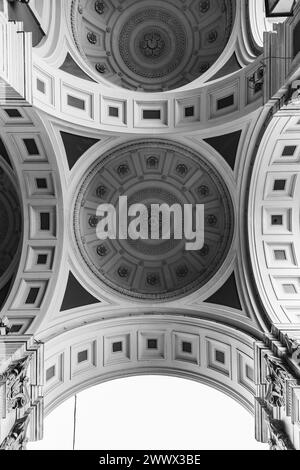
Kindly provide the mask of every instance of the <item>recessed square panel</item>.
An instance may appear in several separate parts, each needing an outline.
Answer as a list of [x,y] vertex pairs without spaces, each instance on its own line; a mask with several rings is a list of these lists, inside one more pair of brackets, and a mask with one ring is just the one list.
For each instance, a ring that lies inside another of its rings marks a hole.
[[275,207],[271,207],[267,206],[262,209],[263,213],[262,214],[263,234],[271,235],[280,234],[286,234],[291,233],[292,229],[292,209],[288,208]]
[[10,334],[20,334],[21,331],[23,327],[23,324],[16,324],[18,323],[15,324],[10,326],[9,333]]
[[182,351],[183,353],[192,354],[192,343],[187,341],[182,341]]
[[156,349],[158,348],[158,344],[157,339],[148,339],[147,342],[147,349]]
[[54,247],[46,247],[32,246],[28,248],[28,253],[26,265],[26,272],[42,272],[51,271],[54,257]]
[[31,138],[24,138],[23,141],[25,145],[28,155],[33,156],[39,155],[39,150],[36,143],[35,139]]
[[49,207],[45,206],[34,207],[36,206],[30,206],[29,209],[30,222],[31,239],[37,239],[42,240],[54,238],[56,237],[56,207],[52,206]]
[[48,393],[58,387],[63,383],[64,379],[64,352],[56,354],[49,358],[47,360],[45,364],[45,389],[47,393]]
[[265,242],[264,245],[266,260],[268,268],[282,268],[284,267],[289,268],[294,268],[297,264],[296,255],[293,242],[274,243],[270,242]]
[[28,197],[40,198],[44,196],[50,197],[55,195],[55,187],[52,173],[48,171],[36,171],[38,170],[32,171],[26,171],[24,172],[27,189]]
[[201,117],[200,115],[201,111],[200,102],[200,96],[195,96],[191,97],[187,97],[183,99],[179,99],[175,101],[175,122],[176,126],[183,126],[190,123],[195,123],[200,122]]
[[216,350],[215,353],[215,361],[221,364],[225,364],[225,353],[222,351]]
[[[288,163],[294,163],[299,162],[299,140],[289,138],[288,140],[282,139],[278,139],[273,149],[270,148],[270,152],[272,156],[271,161],[274,165],[274,163],[281,165],[284,165]],[[294,128],[293,131],[299,132],[299,129]]]
[[227,96],[218,100],[217,101],[217,110],[220,110],[225,108],[230,107],[234,105],[234,95],[231,95]]
[[165,333],[158,332],[154,331],[147,331],[143,332],[138,332],[138,359],[141,361],[162,360],[166,358],[165,343]]
[[9,118],[22,118],[22,115],[18,109],[11,108],[7,108],[6,110],[5,108],[5,111]]
[[54,364],[53,366],[49,367],[46,371],[46,382],[48,382],[53,378],[55,377],[56,369]]
[[36,185],[37,189],[47,189],[47,179],[45,178],[36,178]]
[[300,290],[300,276],[271,276],[271,280],[278,300],[286,300],[290,299],[297,300],[299,296]]
[[115,107],[109,106],[109,116],[112,117],[117,117],[118,119],[119,115],[119,108]]
[[28,292],[25,302],[28,305],[33,305],[35,304],[40,291],[40,287],[31,287]]
[[67,95],[67,102],[68,106],[70,106],[84,111],[86,105],[84,100],[77,97],[71,95]]
[[33,71],[33,83],[34,89],[35,99],[45,104],[50,106],[54,106],[55,99],[55,77],[52,75],[48,75],[45,71],[38,68],[36,64],[34,64]]
[[217,118],[218,116],[222,116],[231,113],[238,110],[239,102],[239,82],[233,81],[230,86],[226,88],[220,87],[215,89],[211,89],[209,96],[210,106],[209,113],[210,111],[209,119]]
[[187,106],[189,107],[185,107],[184,112],[184,114],[186,118],[189,117],[193,117],[195,113],[195,109],[194,106]]
[[116,342],[112,343],[112,352],[114,353],[121,352],[123,349],[123,342],[121,341]]
[[71,349],[71,374],[73,377],[76,376],[94,371],[98,364],[97,353],[98,348],[97,345],[97,340],[89,340],[87,341],[83,341],[72,346]]
[[297,148],[297,146],[295,145],[285,145],[282,152],[282,157],[293,157]]
[[38,254],[37,259],[37,265],[46,265],[48,260],[48,255],[46,254]]
[[40,93],[45,94],[46,90],[46,86],[45,82],[38,78],[36,80],[36,87],[37,89]]
[[231,345],[212,339],[206,337],[206,343],[207,365],[208,369],[211,369],[217,372],[219,372],[231,378],[232,370]]
[[18,310],[30,310],[39,309],[43,302],[47,288],[48,284],[48,280],[35,280],[23,279],[20,284],[18,291],[13,301],[12,308]]
[[80,351],[77,355],[77,359],[78,363],[82,363],[87,361],[88,359],[88,350],[82,350],[84,351]]
[[154,101],[150,102],[134,101],[134,123],[135,127],[143,128],[158,127],[164,127],[168,125],[169,116],[168,107],[168,101]]
[[67,113],[73,117],[78,117],[89,120],[94,117],[94,94],[87,92],[82,89],[78,89],[66,83],[62,83],[61,90],[61,105],[63,112]]
[[161,110],[159,109],[144,109],[143,112],[143,119],[149,119],[160,120],[161,118]]
[[297,290],[294,284],[283,284],[282,286],[285,293],[288,294],[297,294]]
[[237,368],[238,378],[238,383],[244,387],[252,393],[255,389],[254,376],[254,362],[252,358],[243,351],[237,350],[237,362],[238,370]]
[[36,132],[20,132],[16,133],[12,133],[10,134],[16,145],[18,152],[18,156],[21,162],[35,162],[48,162],[47,154],[44,148],[42,140],[40,134]]
[[125,334],[123,335],[110,336],[104,338],[104,366],[121,364],[125,362],[130,362],[131,358],[130,334]]
[[107,97],[101,97],[101,122],[104,124],[123,127],[127,125],[127,100],[109,98]]
[[264,194],[264,198],[267,200],[275,199],[279,200],[291,200],[294,196],[296,184],[297,177],[295,173],[289,172],[270,172],[267,174]]
[[276,191],[283,191],[285,190],[287,181],[284,179],[277,179],[274,181],[273,190]]
[[281,226],[283,225],[283,216],[280,214],[273,214],[275,215],[271,215],[271,225],[274,226],[278,225]]
[[200,339],[198,335],[187,333],[177,332],[172,333],[172,349],[173,359],[178,361],[187,362],[192,364],[199,365],[200,361]]
[[22,318],[15,317],[11,317],[9,318],[10,324],[10,329],[8,333],[8,335],[13,335],[18,334],[23,335],[27,332],[35,317],[34,316],[30,316],[26,317],[22,316]]

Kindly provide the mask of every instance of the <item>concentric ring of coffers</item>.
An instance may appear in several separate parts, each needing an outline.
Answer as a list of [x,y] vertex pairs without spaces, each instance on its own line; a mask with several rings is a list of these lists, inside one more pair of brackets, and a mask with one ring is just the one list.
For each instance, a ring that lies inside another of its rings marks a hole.
[[100,77],[124,88],[148,92],[156,92],[174,89],[192,82],[206,72],[222,53],[229,39],[233,26],[235,7],[234,0],[154,0],[150,2],[145,0],[96,1],[83,0],[73,3],[73,31],[75,42],[85,60]]
[[[227,187],[218,171],[204,157],[193,150],[180,144],[164,140],[150,139],[130,142],[101,155],[84,176],[80,189],[77,194],[74,212],[74,233],[80,258],[98,284],[107,290],[136,299],[161,301],[180,297],[199,289],[211,280],[221,267],[230,249],[234,228],[234,218],[232,201]],[[99,208],[107,205],[116,209],[116,227],[120,221],[119,217],[126,211],[129,230],[123,238],[117,228],[115,237],[99,238],[99,223],[104,220],[105,211],[99,216]],[[130,234],[130,223],[136,221],[130,214],[130,208],[140,205],[147,210],[148,237],[135,239]],[[152,215],[151,207],[159,207],[163,205],[170,208],[174,206],[182,208],[182,237],[175,235],[175,214],[170,216],[170,226],[166,229],[161,214]],[[195,244],[191,249],[187,249],[185,206],[192,207],[193,228],[197,234],[203,227],[203,238],[200,250]],[[202,225],[196,226],[195,207],[203,207]],[[153,238],[151,230],[155,222],[159,232],[159,238]],[[120,200],[126,201],[126,206],[120,206]],[[164,235],[164,230],[169,230],[169,235]]]

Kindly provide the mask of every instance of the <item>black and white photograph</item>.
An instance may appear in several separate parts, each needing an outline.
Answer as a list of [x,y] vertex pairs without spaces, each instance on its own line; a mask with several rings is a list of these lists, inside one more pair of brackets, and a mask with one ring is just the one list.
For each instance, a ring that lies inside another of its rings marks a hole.
[[[27,451],[22,454],[0,453],[3,468],[14,468],[19,455],[31,465],[59,465],[67,455],[66,468],[81,463],[87,468],[134,469],[186,465],[211,469],[218,454],[224,466],[247,465],[248,454],[256,466],[267,451],[300,451],[300,0],[0,0],[0,451]],[[234,460],[236,451],[245,456]]]

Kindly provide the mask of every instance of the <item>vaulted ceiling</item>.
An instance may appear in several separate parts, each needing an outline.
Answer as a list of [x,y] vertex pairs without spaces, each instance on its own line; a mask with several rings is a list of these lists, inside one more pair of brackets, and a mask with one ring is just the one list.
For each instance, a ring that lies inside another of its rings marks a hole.
[[221,54],[227,43],[231,33],[234,19],[234,2],[230,0],[178,0],[168,1],[156,0],[150,3],[145,0],[140,1],[126,0],[110,2],[83,0],[78,6],[74,3],[73,8],[77,9],[72,16],[78,19],[73,24],[73,33],[76,44],[82,55],[91,67],[106,79],[125,88],[142,90],[150,92],[174,89],[191,82],[208,70]]

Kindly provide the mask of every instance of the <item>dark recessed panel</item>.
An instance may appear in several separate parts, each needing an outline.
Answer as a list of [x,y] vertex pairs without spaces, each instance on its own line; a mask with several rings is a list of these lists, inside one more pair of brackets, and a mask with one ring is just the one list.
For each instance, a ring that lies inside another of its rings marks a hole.
[[100,303],[100,301],[93,296],[87,291],[84,288],[77,280],[70,271],[67,285],[66,290],[62,304],[61,311],[67,310],[93,304]]
[[241,67],[238,61],[235,52],[223,67],[211,78],[210,78],[208,82],[224,77],[227,75],[231,74],[241,69]]
[[71,170],[81,156],[90,148],[94,145],[99,142],[99,140],[79,135],[77,135],[61,131],[61,135],[64,145],[67,157],[69,167]]
[[242,310],[241,302],[240,301],[237,287],[236,283],[235,274],[233,273],[223,286],[214,294],[210,298],[205,301],[206,303],[227,306],[235,309]]
[[234,170],[236,160],[237,156],[237,152],[239,144],[242,131],[237,131],[232,133],[228,134],[205,139],[204,140],[223,156],[223,157],[232,169]]
[[70,74],[89,81],[96,82],[82,70],[69,53],[67,53],[67,55],[63,64],[59,67],[61,70],[66,72]]

